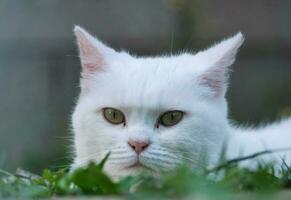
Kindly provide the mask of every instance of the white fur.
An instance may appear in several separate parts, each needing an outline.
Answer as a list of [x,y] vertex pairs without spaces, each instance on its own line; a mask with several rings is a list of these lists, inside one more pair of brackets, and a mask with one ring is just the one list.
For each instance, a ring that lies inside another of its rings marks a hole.
[[[242,129],[231,126],[227,118],[227,103],[225,97],[225,92],[227,87],[228,67],[234,62],[235,56],[244,39],[241,33],[238,34],[196,54],[183,54],[174,56],[154,57],[136,57],[124,52],[116,52],[97,40],[80,27],[74,27],[79,47],[83,73],[81,80],[81,94],[72,117],[74,136],[75,157],[73,167],[85,165],[90,161],[100,161],[106,153],[112,152],[104,169],[112,176],[121,176],[134,173],[140,170],[140,167],[128,168],[138,160],[145,167],[155,171],[171,169],[182,163],[186,163],[198,170],[206,164],[208,166],[216,164],[224,142],[228,140],[227,157],[232,158],[238,156],[243,152],[244,155],[269,148],[276,148],[291,145],[291,120],[276,124],[260,129]],[[160,114],[169,110],[180,110],[186,113],[183,120],[175,126],[156,128],[155,124]],[[105,107],[112,107],[120,110],[125,114],[127,126],[113,125],[104,120],[101,109]],[[148,139],[151,143],[149,147],[138,156],[127,144],[128,138],[141,139]],[[90,63],[90,69],[88,74],[87,66],[85,62]],[[92,65],[95,61],[96,67],[92,72]],[[95,57],[103,59],[101,63]],[[283,155],[290,157],[290,152]]]

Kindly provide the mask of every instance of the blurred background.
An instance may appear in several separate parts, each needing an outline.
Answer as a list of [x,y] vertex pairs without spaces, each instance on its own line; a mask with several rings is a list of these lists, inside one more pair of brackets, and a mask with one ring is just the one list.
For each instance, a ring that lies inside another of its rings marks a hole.
[[152,55],[176,52],[187,49],[196,51],[241,30],[246,35],[246,41],[241,50],[233,67],[230,87],[227,96],[230,102],[230,116],[234,121],[246,124],[258,124],[262,122],[269,122],[291,114],[291,0],[265,0],[247,1],[219,0],[215,1],[203,0],[84,0],[31,0],[27,1],[19,0],[0,0],[0,167],[12,171],[19,167],[36,172],[48,167],[53,169],[65,165],[69,162],[68,156],[70,129],[70,116],[79,91],[79,80],[80,66],[77,54],[76,43],[72,31],[74,24],[80,25],[111,46],[118,49],[123,48],[140,55]]

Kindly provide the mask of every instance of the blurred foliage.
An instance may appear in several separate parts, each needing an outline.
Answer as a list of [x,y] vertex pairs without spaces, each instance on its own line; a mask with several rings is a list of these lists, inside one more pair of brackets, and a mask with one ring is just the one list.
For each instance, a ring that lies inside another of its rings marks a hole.
[[270,197],[280,190],[285,189],[291,189],[291,170],[287,165],[282,167],[280,175],[276,174],[273,165],[261,165],[255,170],[240,168],[236,165],[227,166],[216,171],[201,173],[197,173],[185,166],[182,166],[173,171],[156,176],[147,172],[144,172],[136,176],[128,176],[117,182],[112,181],[102,170],[105,163],[109,154],[98,164],[91,163],[86,167],[80,168],[70,172],[66,168],[55,172],[48,170],[44,170],[42,176],[31,175],[28,173],[24,174],[11,174],[5,171],[0,171],[1,176],[0,183],[0,197],[37,197],[95,195],[108,196],[118,196],[131,199],[166,199],[171,198],[178,199],[182,198],[219,199],[231,199],[235,195],[242,192],[253,192],[256,194]]

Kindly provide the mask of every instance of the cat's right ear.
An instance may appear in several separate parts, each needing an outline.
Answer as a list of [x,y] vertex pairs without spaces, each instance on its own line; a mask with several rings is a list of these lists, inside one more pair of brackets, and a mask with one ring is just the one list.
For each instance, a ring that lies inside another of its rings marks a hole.
[[117,53],[117,52],[110,48],[105,45],[82,28],[78,26],[74,26],[74,33],[77,39],[77,42],[79,50],[80,59],[82,67],[82,78],[84,79],[88,79],[96,72],[100,70],[104,70],[107,64],[107,60],[108,60]]

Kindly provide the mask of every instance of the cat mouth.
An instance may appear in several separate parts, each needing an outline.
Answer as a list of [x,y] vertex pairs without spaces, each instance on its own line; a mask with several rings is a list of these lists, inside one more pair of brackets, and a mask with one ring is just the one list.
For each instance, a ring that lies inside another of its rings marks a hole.
[[142,163],[138,160],[136,162],[124,168],[127,169],[141,169],[152,170],[152,169]]
[[133,164],[126,167],[126,168],[130,168],[128,169],[133,168],[141,168],[144,166],[139,162],[137,162]]

